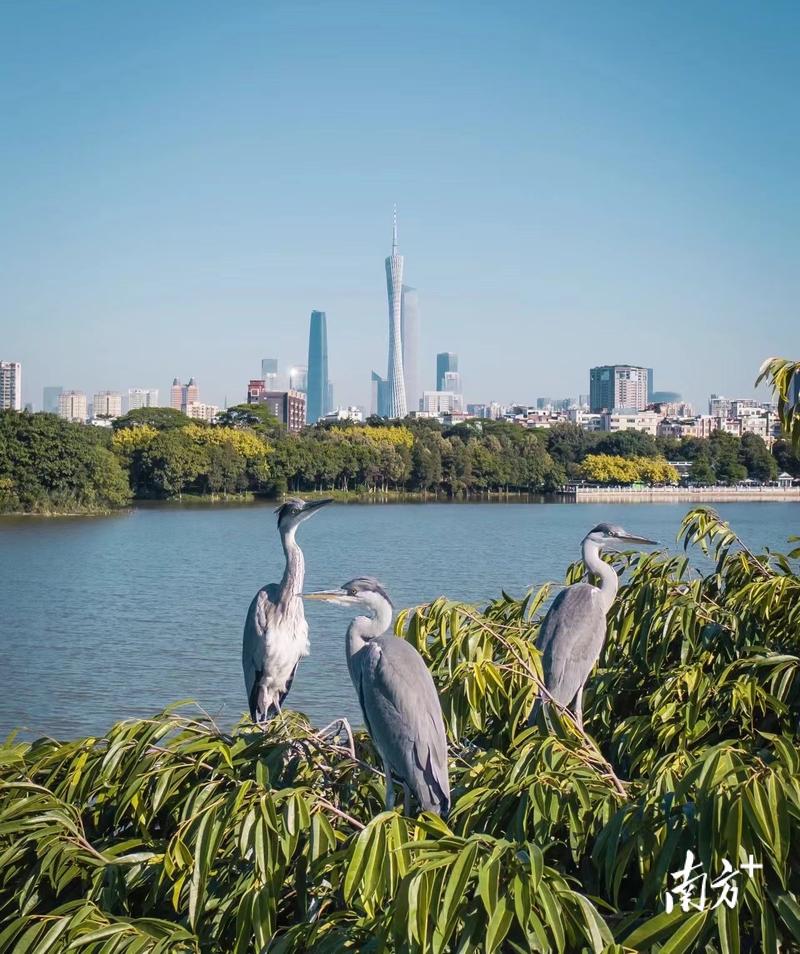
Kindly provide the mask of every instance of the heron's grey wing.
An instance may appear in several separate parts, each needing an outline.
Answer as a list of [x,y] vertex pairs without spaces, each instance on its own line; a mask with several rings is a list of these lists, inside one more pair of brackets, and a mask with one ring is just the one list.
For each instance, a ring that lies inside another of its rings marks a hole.
[[373,640],[363,650],[365,657],[361,671],[360,698],[370,733],[377,747],[396,775],[409,785],[423,809],[447,813],[450,801],[446,737],[440,701],[432,677],[421,656],[411,644],[394,635],[385,635]]
[[264,673],[266,646],[266,636],[275,613],[279,587],[275,584],[268,584],[258,591],[249,606],[243,634],[242,663],[246,690],[251,717],[255,722],[257,712],[261,708],[258,696],[260,683]]
[[587,583],[577,583],[563,590],[553,602],[541,625],[537,645],[541,652],[545,687],[556,702],[568,707],[580,688],[586,681],[601,652],[606,632],[606,619],[599,590]]

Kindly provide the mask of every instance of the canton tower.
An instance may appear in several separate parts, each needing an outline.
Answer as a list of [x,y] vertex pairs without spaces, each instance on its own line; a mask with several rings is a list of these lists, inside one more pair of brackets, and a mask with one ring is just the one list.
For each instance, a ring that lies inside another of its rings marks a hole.
[[407,406],[404,379],[402,337],[402,290],[404,258],[399,254],[397,238],[397,217],[395,208],[394,212],[392,250],[391,255],[385,259],[389,313],[389,344],[387,386],[387,418],[404,418],[407,413]]

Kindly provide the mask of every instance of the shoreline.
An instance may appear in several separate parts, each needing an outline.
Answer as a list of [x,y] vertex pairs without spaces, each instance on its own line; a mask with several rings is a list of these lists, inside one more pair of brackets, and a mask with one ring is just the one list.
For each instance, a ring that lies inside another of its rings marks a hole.
[[[344,491],[306,491],[297,493],[310,500],[329,497],[338,503],[355,504],[474,504],[487,503],[570,504],[606,502],[610,503],[661,502],[688,503],[739,502],[800,502],[800,487],[784,488],[772,487],[750,488],[722,487],[696,488],[664,487],[645,488],[568,486],[554,493],[494,492],[457,498],[425,493],[392,491],[379,493]],[[221,496],[188,496],[178,499],[155,500],[151,499],[133,500],[124,508],[77,511],[18,511],[0,512],[0,518],[41,518],[45,519],[118,516],[140,510],[160,509],[277,506],[286,498],[295,495],[291,492],[279,497],[263,497],[252,494]]]

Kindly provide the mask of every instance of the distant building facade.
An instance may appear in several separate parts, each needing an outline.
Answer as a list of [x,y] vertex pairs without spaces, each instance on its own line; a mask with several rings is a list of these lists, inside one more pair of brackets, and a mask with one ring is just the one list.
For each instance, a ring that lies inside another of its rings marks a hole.
[[307,389],[308,371],[307,367],[297,366],[291,368],[289,372],[289,390],[299,391],[307,394]]
[[456,353],[443,352],[436,355],[436,382],[437,390],[441,391],[445,390],[445,374],[458,372],[458,357]]
[[134,410],[149,407],[157,407],[159,400],[159,393],[158,389],[150,388],[130,388],[128,391],[128,410]]
[[371,374],[371,414],[375,416],[384,417],[388,417],[388,382],[374,370]]
[[444,373],[442,384],[440,390],[445,391],[451,391],[457,394],[462,394],[463,390],[462,386],[461,375],[458,371],[448,371]]
[[189,402],[186,406],[185,414],[192,419],[213,423],[221,412],[218,406],[207,404],[200,402]]
[[185,414],[187,413],[187,406],[191,403],[200,403],[199,387],[192,376],[186,385],[182,384],[178,378],[174,379],[170,391],[170,407]]
[[413,411],[419,407],[420,394],[419,373],[420,324],[419,313],[419,301],[417,289],[407,285],[402,285],[401,314],[401,331],[403,366],[407,411]]
[[122,397],[121,393],[112,391],[102,391],[94,394],[92,403],[93,411],[93,417],[112,419],[122,416]]
[[324,416],[328,409],[329,386],[328,371],[327,323],[325,312],[312,310],[310,320],[308,354],[307,399],[307,423],[314,424]]
[[43,388],[43,401],[42,408],[44,412],[58,414],[58,398],[63,392],[62,386],[48,386]]
[[22,410],[22,370],[20,362],[8,361],[0,361],[0,409]]
[[71,390],[60,393],[58,400],[58,416],[66,420],[76,422],[86,422],[88,415],[88,407],[86,394],[80,391]]
[[265,382],[267,389],[273,391],[278,390],[278,360],[275,358],[264,358],[261,362],[261,379]]
[[420,409],[425,415],[434,416],[463,412],[462,396],[451,391],[424,391]]
[[250,401],[250,403],[264,404],[276,418],[284,424],[289,432],[295,433],[301,430],[306,424],[306,393],[291,389],[287,391],[260,391],[256,400]]
[[594,413],[643,410],[647,406],[651,380],[650,369],[628,365],[615,366],[598,366],[590,370],[590,410]]

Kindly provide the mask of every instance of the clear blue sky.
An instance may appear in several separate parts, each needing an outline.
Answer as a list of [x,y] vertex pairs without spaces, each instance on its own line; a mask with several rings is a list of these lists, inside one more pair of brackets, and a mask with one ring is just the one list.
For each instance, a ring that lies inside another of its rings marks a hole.
[[435,351],[459,352],[467,400],[526,400],[586,392],[591,364],[629,362],[655,366],[655,388],[678,390],[699,404],[710,392],[750,395],[758,363],[770,353],[800,358],[800,4],[792,2],[571,2],[563,3],[267,2],[7,0],[0,7],[0,358],[23,361],[25,399],[40,405],[43,384],[94,390],[158,385],[164,402],[173,375],[198,378],[203,401],[240,401],[263,356],[277,356],[283,365],[305,363],[309,311],[328,312],[330,368],[338,403],[369,403],[369,370],[386,368],[387,311],[383,260],[389,249],[392,203],[397,202],[407,281],[420,289],[423,384],[433,388]]

